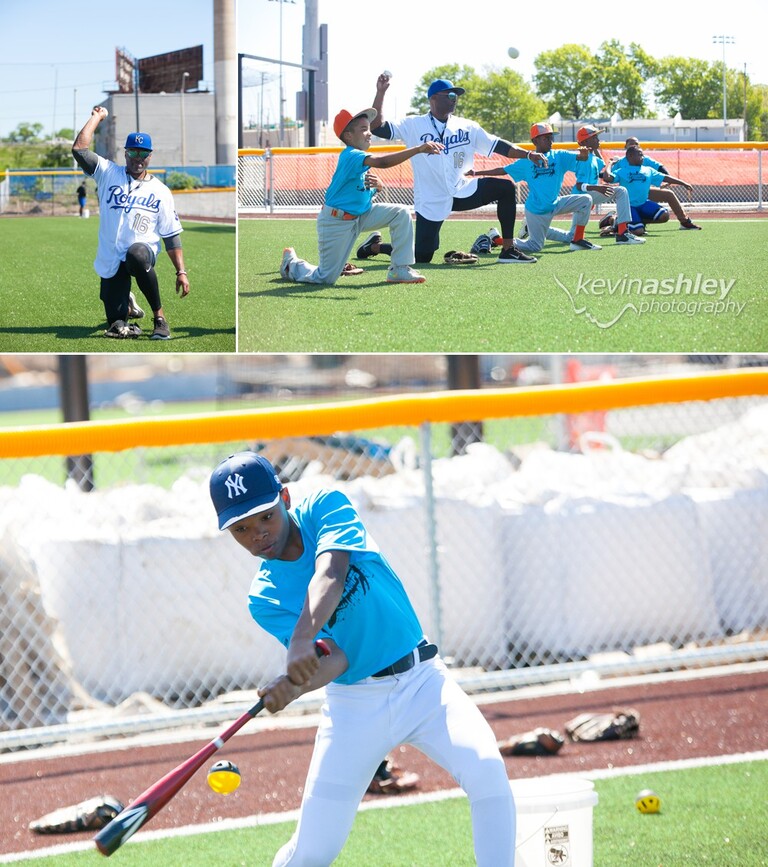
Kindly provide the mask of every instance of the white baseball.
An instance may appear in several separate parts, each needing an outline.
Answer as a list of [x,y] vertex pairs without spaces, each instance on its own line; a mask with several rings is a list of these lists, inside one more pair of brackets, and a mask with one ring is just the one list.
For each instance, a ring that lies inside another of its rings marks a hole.
[[508,54],[510,58],[515,59],[519,57],[519,53],[520,53],[518,49],[514,47],[509,47],[508,50]]
[[386,69],[382,72],[382,75],[388,78],[388,79],[392,77],[393,77],[393,73]]

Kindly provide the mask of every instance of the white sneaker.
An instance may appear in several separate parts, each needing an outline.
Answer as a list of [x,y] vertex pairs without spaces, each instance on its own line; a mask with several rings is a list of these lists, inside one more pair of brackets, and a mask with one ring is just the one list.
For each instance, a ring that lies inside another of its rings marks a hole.
[[290,279],[289,268],[291,263],[296,257],[295,250],[291,247],[284,248],[284,250],[280,268],[280,274],[285,279]]
[[603,248],[599,245],[596,245],[584,238],[583,238],[578,241],[572,241],[570,244],[570,251],[589,250],[599,250]]
[[138,304],[134,293],[130,291],[129,296],[127,319],[140,319],[145,316],[145,312]]
[[390,266],[387,273],[386,282],[391,283],[422,283],[426,282],[426,277],[406,264],[399,266]]
[[622,234],[617,234],[615,238],[616,243],[627,245],[628,244],[643,244],[647,241],[645,238],[637,236],[628,231]]

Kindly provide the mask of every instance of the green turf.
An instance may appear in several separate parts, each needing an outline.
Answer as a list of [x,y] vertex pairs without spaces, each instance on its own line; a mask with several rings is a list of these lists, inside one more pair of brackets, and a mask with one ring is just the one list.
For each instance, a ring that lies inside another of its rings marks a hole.
[[[230,352],[235,350],[235,229],[231,226],[185,222],[182,238],[191,287],[189,296],[181,300],[174,291],[175,279],[171,259],[162,251],[157,268],[164,311],[171,327],[172,340],[150,341],[151,315],[138,322],[146,335],[135,340],[115,340],[102,337],[106,324],[99,294],[99,279],[92,267],[97,245],[98,219],[82,220],[71,217],[14,217],[1,220],[3,266],[0,270],[0,350],[7,352],[45,352],[68,353],[108,352]],[[140,304],[147,307],[140,292],[136,293]]]
[[[765,794],[768,789],[768,762],[753,762],[617,777],[595,782],[599,800],[593,814],[594,867],[761,867],[768,865],[768,848],[765,844]],[[354,867],[371,864],[404,867],[470,867],[475,864],[471,849],[471,825],[467,801],[463,798],[415,806],[360,812],[351,835],[334,867]],[[295,825],[291,823],[140,843],[131,842],[112,856],[111,863],[125,867],[193,867],[215,864],[219,867],[268,864],[279,847],[288,839]],[[27,859],[16,863],[71,867],[104,864],[102,857],[95,850],[41,859]],[[633,805],[637,791],[650,787],[661,797],[662,809],[658,815],[641,815]]]
[[[623,248],[608,238],[601,251],[569,253],[567,246],[548,242],[536,265],[497,265],[494,253],[475,266],[450,268],[438,263],[447,249],[469,249],[478,234],[488,230],[491,221],[448,220],[444,225],[436,263],[419,267],[429,280],[422,285],[388,285],[385,281],[388,256],[364,261],[365,275],[345,277],[329,288],[282,281],[278,270],[283,248],[289,245],[310,262],[318,262],[315,221],[276,219],[241,220],[238,231],[239,351],[362,352],[631,352],[764,352],[768,343],[768,302],[764,276],[768,271],[767,221],[763,220],[705,220],[702,231],[679,231],[677,220],[651,228],[646,245]],[[704,293],[704,280],[735,280],[720,309],[714,306],[719,297]],[[587,236],[598,242],[596,225],[589,226]]]

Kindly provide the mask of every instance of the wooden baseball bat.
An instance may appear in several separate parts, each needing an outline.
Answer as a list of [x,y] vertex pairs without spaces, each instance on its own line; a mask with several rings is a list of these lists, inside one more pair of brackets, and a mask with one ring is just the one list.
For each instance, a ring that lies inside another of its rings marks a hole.
[[[107,857],[111,855],[165,806],[218,749],[248,722],[263,710],[264,702],[261,698],[256,704],[244,713],[215,738],[148,788],[113,819],[93,839],[99,851]],[[316,640],[315,645],[317,656],[330,656],[330,650],[323,640]]]

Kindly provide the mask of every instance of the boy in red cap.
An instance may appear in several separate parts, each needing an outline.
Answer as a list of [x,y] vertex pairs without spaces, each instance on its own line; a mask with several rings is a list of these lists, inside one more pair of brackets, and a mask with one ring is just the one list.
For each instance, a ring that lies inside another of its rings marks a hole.
[[444,148],[440,143],[430,141],[400,152],[376,156],[367,154],[371,140],[370,124],[377,114],[376,109],[368,108],[353,115],[344,109],[335,116],[334,132],[346,146],[340,156],[317,221],[320,261],[317,267],[297,257],[293,248],[288,247],[284,251],[279,273],[286,279],[313,284],[334,284],[342,272],[360,232],[389,227],[392,241],[391,263],[386,276],[387,283],[424,283],[426,278],[410,267],[414,262],[413,230],[410,212],[405,204],[373,203],[373,196],[383,187],[380,178],[369,170],[393,167],[419,154],[436,154]]

